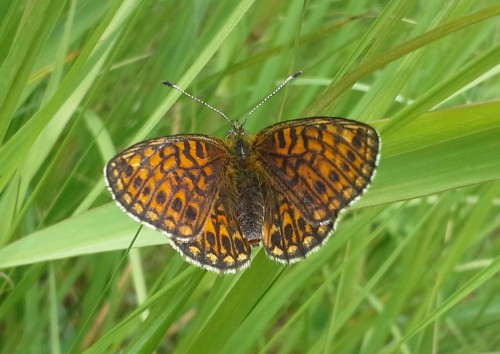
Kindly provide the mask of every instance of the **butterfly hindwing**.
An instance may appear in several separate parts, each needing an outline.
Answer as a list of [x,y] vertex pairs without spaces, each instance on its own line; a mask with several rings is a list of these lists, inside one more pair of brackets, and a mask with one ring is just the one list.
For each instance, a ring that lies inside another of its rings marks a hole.
[[251,259],[250,257],[251,251],[249,243],[243,238],[238,226],[236,218],[230,210],[226,210],[223,202],[221,198],[217,197],[204,228],[200,235],[194,240],[187,242],[183,242],[174,237],[170,239],[171,244],[180,254],[190,262],[203,268],[215,271],[221,273],[232,273],[249,266]]
[[285,195],[279,192],[275,191],[268,196],[268,207],[265,213],[264,231],[262,243],[269,257],[281,263],[287,264],[296,262],[304,258],[310,253],[318,249],[328,237],[336,223],[332,222],[320,225],[313,225],[304,217],[299,209],[289,202]]

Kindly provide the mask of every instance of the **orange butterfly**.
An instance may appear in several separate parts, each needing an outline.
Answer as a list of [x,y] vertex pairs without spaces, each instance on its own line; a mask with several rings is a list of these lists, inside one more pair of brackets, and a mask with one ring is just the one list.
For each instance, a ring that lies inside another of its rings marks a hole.
[[[223,113],[202,101],[186,93],[175,85],[165,82],[169,86],[177,89],[219,113],[232,124],[225,141],[211,136],[198,134],[176,135],[156,138],[139,143],[119,153],[107,165],[104,170],[107,186],[119,206],[132,218],[167,235],[172,246],[189,262],[206,269],[222,273],[233,273],[250,265],[251,247],[262,243],[269,257],[284,264],[299,261],[322,245],[334,229],[340,212],[361,196],[372,180],[379,159],[380,139],[375,129],[368,125],[343,118],[317,117],[298,119],[272,125],[252,137],[243,128],[245,122],[230,121]],[[249,113],[247,117],[264,102],[280,90],[286,83],[300,74],[299,72],[291,76]]]

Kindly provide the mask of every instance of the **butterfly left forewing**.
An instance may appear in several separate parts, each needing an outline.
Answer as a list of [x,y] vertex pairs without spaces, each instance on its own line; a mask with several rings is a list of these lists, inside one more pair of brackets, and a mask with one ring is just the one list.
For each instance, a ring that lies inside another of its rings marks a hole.
[[142,142],[131,147],[116,155],[105,167],[105,176],[107,185],[117,203],[127,214],[146,225],[162,231],[170,237],[175,237],[186,242],[198,235],[203,228],[225,175],[229,154],[222,140],[202,135],[177,135],[157,138]]

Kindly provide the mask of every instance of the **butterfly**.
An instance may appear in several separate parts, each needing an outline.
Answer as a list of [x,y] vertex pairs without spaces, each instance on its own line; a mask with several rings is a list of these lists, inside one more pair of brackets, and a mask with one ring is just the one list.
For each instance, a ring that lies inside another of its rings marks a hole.
[[[335,117],[315,117],[290,120],[267,127],[252,137],[244,128],[245,122],[231,121],[223,113],[172,84],[164,82],[221,114],[232,124],[225,140],[203,134],[188,134],[160,137],[141,142],[119,153],[109,161],[104,170],[106,184],[118,206],[134,219],[167,235],[170,244],[190,263],[218,273],[233,273],[251,265],[251,247],[262,244],[269,258],[284,264],[300,261],[323,245],[335,228],[340,213],[363,194],[371,182],[379,160],[380,138],[376,130],[369,125],[348,119]],[[291,76],[261,102],[255,109],[281,89],[286,83],[300,74],[299,72]]]

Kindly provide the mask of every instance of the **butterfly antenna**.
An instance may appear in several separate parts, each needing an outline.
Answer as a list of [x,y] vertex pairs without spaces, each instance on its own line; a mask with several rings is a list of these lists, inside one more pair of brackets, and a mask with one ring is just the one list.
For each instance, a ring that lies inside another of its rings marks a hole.
[[178,86],[168,81],[163,81],[162,83],[167,86],[175,89],[192,99],[199,103],[200,103],[205,106],[217,113],[227,120],[231,126],[234,126],[234,122],[229,119],[223,112],[214,107],[202,100],[186,92]]
[[272,92],[268,95],[249,112],[245,117],[241,126],[244,126],[251,114],[252,114],[261,106],[280,91],[283,87],[287,85],[289,82],[297,77],[302,74],[302,71],[297,71],[297,72],[291,75],[283,82]]

